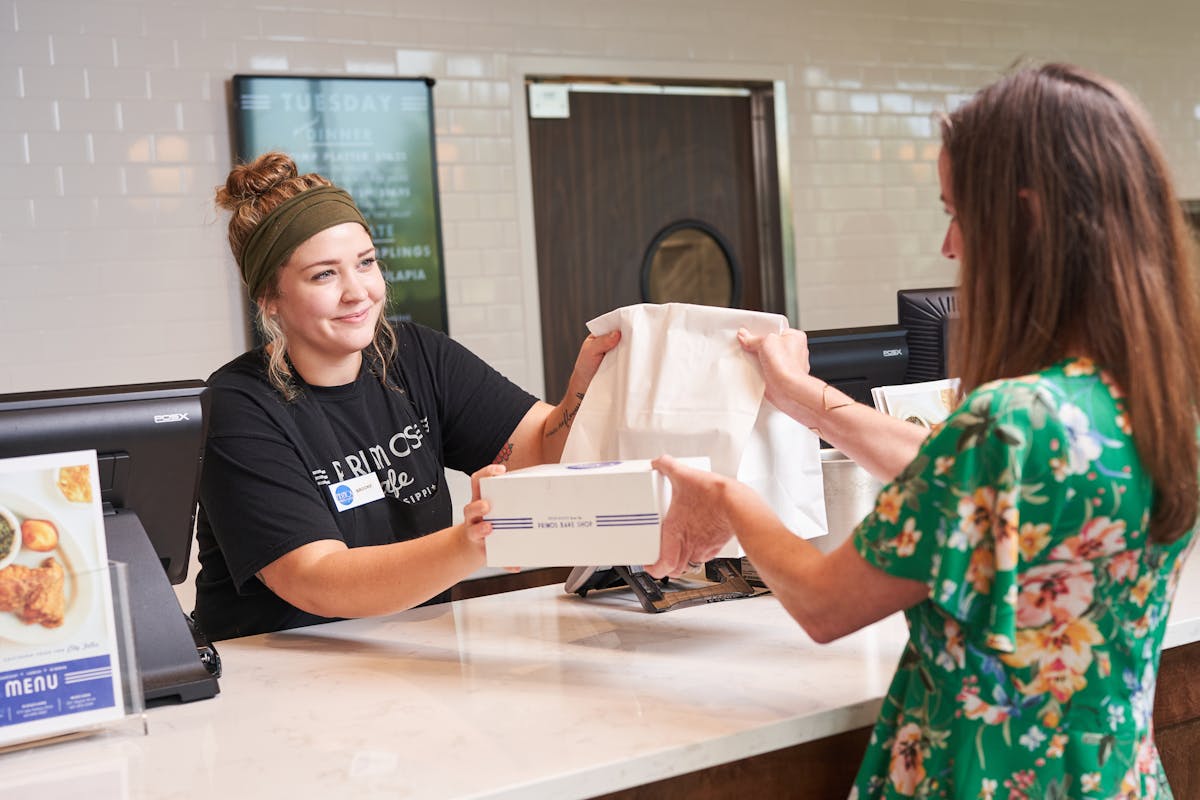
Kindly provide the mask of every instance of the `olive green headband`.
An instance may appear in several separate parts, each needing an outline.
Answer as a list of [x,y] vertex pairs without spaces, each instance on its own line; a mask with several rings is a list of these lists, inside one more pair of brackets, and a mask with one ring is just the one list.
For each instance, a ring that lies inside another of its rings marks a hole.
[[274,270],[283,265],[299,245],[320,231],[347,222],[358,222],[370,231],[368,224],[348,193],[334,186],[319,186],[305,191],[289,199],[272,210],[255,228],[247,241],[242,253],[239,266],[251,299],[257,300],[269,282]]

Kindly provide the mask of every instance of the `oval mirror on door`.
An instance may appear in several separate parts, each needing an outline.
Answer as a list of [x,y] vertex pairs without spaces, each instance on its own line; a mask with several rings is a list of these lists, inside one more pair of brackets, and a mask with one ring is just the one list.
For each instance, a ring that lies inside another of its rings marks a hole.
[[695,220],[683,220],[671,224],[657,234],[644,255],[642,270],[642,296],[644,302],[657,303],[678,302],[735,308],[741,299],[741,271],[729,248],[716,230],[705,223]]

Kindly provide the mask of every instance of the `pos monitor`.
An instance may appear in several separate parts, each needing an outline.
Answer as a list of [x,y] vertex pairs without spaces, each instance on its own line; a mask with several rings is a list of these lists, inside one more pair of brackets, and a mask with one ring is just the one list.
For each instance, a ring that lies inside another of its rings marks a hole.
[[955,288],[901,289],[897,294],[898,324],[908,331],[909,361],[905,382],[910,383],[944,379],[949,377],[950,367],[949,347],[953,325],[957,322],[959,309]]
[[133,619],[134,641],[146,702],[203,699],[219,692],[215,678],[201,660],[196,639],[170,585],[186,578],[192,542],[201,461],[205,439],[207,398],[203,382],[191,381],[89,388],[0,395],[0,458],[80,450],[96,450],[109,559],[128,564],[130,612]]
[[903,383],[909,359],[909,351],[904,328],[892,325],[807,331],[810,366],[810,372],[859,402],[873,406],[871,388]]

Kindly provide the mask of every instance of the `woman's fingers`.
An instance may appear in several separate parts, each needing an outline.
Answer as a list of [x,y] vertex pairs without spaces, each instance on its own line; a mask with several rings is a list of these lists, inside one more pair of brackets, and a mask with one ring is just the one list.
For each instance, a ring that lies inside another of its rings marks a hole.
[[502,474],[506,471],[506,467],[502,464],[490,464],[471,474],[472,501],[480,499],[480,480],[483,478],[496,476]]

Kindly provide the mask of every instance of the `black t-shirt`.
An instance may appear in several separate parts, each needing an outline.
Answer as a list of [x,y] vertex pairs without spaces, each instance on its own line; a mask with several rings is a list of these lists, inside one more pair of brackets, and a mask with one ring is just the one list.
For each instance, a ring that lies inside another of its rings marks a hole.
[[[265,354],[260,348],[240,356],[210,376],[209,429],[202,470],[197,535],[201,568],[196,580],[196,620],[213,641],[329,621],[287,604],[256,578],[256,573],[283,555],[309,542],[339,538],[352,548],[408,540],[450,526],[454,515],[443,471],[448,467],[470,473],[493,461],[535,399],[447,336],[408,322],[396,327],[399,348],[384,385],[367,356],[355,382],[337,387],[301,386],[301,397],[289,403],[267,382]],[[342,511],[333,494],[341,482],[371,473],[377,476],[384,498]],[[446,592],[430,601],[449,599]]]

